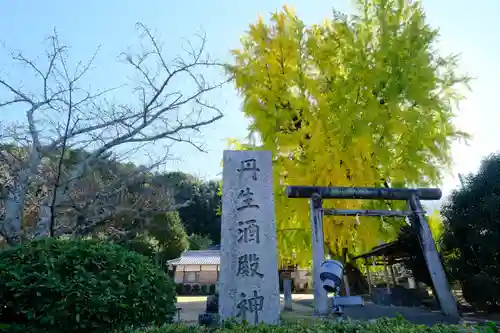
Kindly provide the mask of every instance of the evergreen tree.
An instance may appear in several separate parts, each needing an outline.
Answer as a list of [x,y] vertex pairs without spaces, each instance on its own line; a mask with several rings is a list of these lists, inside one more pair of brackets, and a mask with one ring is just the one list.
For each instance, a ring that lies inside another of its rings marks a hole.
[[479,170],[476,174],[466,177],[463,187],[451,193],[448,203],[443,206],[442,213],[444,220],[444,230],[442,240],[442,251],[445,256],[450,275],[452,279],[461,283],[465,299],[478,308],[493,309],[500,307],[500,250],[498,246],[500,239],[500,153],[490,156],[483,161]]
[[189,247],[188,237],[185,230],[182,222],[177,211],[173,211],[163,214],[159,214],[154,217],[148,229],[151,236],[158,240],[161,252],[162,260],[169,260],[177,258]]

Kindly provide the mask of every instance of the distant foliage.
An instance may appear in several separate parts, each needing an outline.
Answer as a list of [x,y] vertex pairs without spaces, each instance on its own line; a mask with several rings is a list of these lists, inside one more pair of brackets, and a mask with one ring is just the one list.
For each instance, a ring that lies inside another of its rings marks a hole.
[[210,238],[206,236],[204,236],[197,234],[193,234],[188,237],[189,245],[189,249],[192,250],[204,250],[209,248],[212,244],[212,242]]
[[[93,172],[73,181],[71,197],[80,203],[74,207],[58,215],[53,236],[76,233],[81,236],[103,234],[114,240],[124,237],[129,239],[148,232],[149,221],[151,217],[159,213],[177,210],[188,234],[196,234],[216,240],[220,240],[220,217],[216,213],[220,198],[218,194],[218,182],[201,180],[189,174],[179,172],[151,173],[144,166],[131,163],[122,163],[110,156],[98,159],[90,165]],[[44,191],[46,179],[32,182],[27,190],[28,197],[37,199],[27,201],[22,220],[23,230],[30,230],[36,225],[39,211],[36,201],[41,200],[48,194]],[[2,156],[6,154],[20,160],[27,158],[28,150],[14,145],[0,145],[0,199],[8,195],[8,184],[12,176]],[[91,156],[91,152],[81,149],[67,149],[61,162],[65,166],[70,167],[83,161]],[[54,152],[54,156],[44,158],[44,177],[51,175],[59,162],[58,152]],[[105,195],[95,195],[99,192],[112,191]],[[5,205],[0,200],[0,213]],[[0,247],[5,243],[5,239],[1,239]],[[29,236],[22,241],[28,241]],[[135,181],[131,181],[132,174]],[[104,214],[101,208],[106,209]],[[24,236],[30,235],[27,231]],[[116,191],[110,190],[116,187]]]
[[170,189],[176,204],[181,204],[189,200],[190,204],[177,210],[188,234],[196,234],[208,237],[215,243],[220,243],[220,215],[217,214],[217,210],[220,205],[221,199],[219,192],[220,190],[220,181],[204,181],[197,178],[192,175],[181,172],[172,172],[164,174],[155,175],[153,182],[157,186],[161,185]]
[[175,308],[175,293],[173,281],[142,255],[126,250],[120,246],[93,240],[81,240],[75,241],[47,238],[0,252],[0,323],[13,326],[11,332],[17,327],[26,332],[55,332],[59,333],[74,332],[98,333],[105,332],[131,325],[147,325],[153,323],[160,324],[171,321]]
[[173,211],[162,214],[158,214],[153,218],[149,227],[148,228],[150,235],[157,239],[159,243],[162,260],[171,260],[180,257],[182,252],[188,249],[189,245],[188,237],[183,224],[177,211]]
[[197,181],[199,182],[191,182],[190,187],[188,199],[192,201],[191,206],[180,208],[179,213],[188,233],[192,234],[194,233],[209,237],[214,243],[220,243],[221,226],[220,217],[217,213],[217,209],[221,202],[221,198],[219,194],[220,187],[220,183],[216,181],[203,182]]
[[128,250],[136,252],[145,256],[151,259],[156,262],[160,254],[160,248],[158,240],[146,234],[140,234],[135,237],[129,240],[124,241],[118,244],[120,245]]
[[483,160],[480,169],[476,174],[467,176],[463,187],[452,192],[448,202],[441,211],[444,218],[444,230],[442,240],[442,248],[446,258],[451,277],[462,284],[464,296],[468,302],[478,308],[494,310],[500,308],[500,246],[500,180],[500,154],[494,154]]

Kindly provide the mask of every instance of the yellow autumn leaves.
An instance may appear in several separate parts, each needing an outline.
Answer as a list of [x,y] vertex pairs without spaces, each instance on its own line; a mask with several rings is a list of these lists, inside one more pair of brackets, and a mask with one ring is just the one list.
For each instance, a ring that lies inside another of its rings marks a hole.
[[[439,183],[443,169],[449,166],[451,142],[465,136],[452,125],[454,113],[451,105],[460,98],[457,89],[469,79],[456,73],[456,58],[441,56],[433,50],[437,32],[426,25],[420,4],[406,1],[369,0],[357,2],[357,16],[349,18],[339,15],[321,24],[306,26],[288,6],[273,14],[268,24],[259,18],[242,39],[240,48],[233,51],[234,63],[229,67],[236,86],[243,97],[243,111],[251,120],[250,131],[258,135],[262,143],[259,149],[271,150],[276,158],[274,167],[279,249],[283,260],[290,259],[294,251],[296,263],[306,264],[310,257],[309,207],[307,200],[287,200],[281,188],[285,185],[362,186],[424,186]],[[338,255],[345,247],[352,253],[364,251],[394,237],[402,221],[374,218],[360,218],[360,225],[354,217],[325,218],[325,240],[331,255]],[[338,201],[325,201],[325,207],[353,209],[363,207],[387,207],[385,202]]]

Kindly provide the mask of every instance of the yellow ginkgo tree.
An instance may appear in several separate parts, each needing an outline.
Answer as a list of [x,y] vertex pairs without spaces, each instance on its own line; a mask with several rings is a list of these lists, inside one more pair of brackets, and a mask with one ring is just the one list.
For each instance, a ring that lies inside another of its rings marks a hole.
[[[255,149],[271,150],[275,156],[274,171],[279,252],[282,260],[293,259],[299,264],[306,264],[310,258],[309,206],[306,199],[287,199],[283,189],[287,185],[348,186],[426,186],[438,184],[444,169],[450,166],[451,142],[468,136],[453,126],[454,106],[461,98],[461,86],[467,87],[468,77],[457,74],[457,56],[440,56],[435,44],[438,33],[426,24],[423,10],[419,2],[400,0],[361,0],[356,2],[356,14],[349,17],[336,12],[332,19],[316,25],[306,26],[289,7],[275,13],[268,24],[261,19],[252,25],[241,41],[241,46],[233,51],[234,61],[228,68],[243,99],[242,111],[251,120],[250,133],[258,136],[260,143]],[[335,217],[324,219],[325,242],[331,255],[339,255],[344,248],[354,254],[394,238],[402,221],[374,218]],[[345,209],[387,207],[388,203],[353,200],[326,200],[323,206]],[[247,145],[240,149],[253,149]]]

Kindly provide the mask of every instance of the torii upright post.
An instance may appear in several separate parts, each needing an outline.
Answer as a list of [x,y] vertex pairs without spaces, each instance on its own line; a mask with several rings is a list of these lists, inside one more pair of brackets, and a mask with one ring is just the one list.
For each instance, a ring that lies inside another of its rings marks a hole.
[[[328,304],[327,293],[321,286],[320,271],[321,265],[324,260],[323,215],[352,216],[410,216],[413,221],[412,225],[418,230],[419,239],[430,275],[443,313],[450,318],[458,320],[459,316],[457,305],[448,282],[420,202],[420,200],[439,200],[442,195],[441,190],[436,188],[419,188],[415,189],[393,188],[370,188],[336,187],[290,186],[286,189],[288,198],[307,198],[311,200],[311,224],[313,235],[313,275],[315,312],[319,315],[326,315],[328,311]],[[402,212],[383,210],[348,210],[322,209],[322,199],[368,199],[391,200],[406,200],[409,204],[409,211]]]
[[434,240],[419,199],[415,195],[410,198],[409,203],[410,208],[414,213],[412,221],[412,225],[417,232],[422,249],[423,254],[433,283],[442,312],[450,316],[459,316],[456,301],[452,293],[444,270],[436,248]]
[[322,199],[318,194],[313,194],[310,199],[310,205],[311,209],[310,212],[312,236],[312,249],[313,265],[312,269],[313,273],[314,304],[315,313],[320,316],[328,314],[329,309],[328,302],[328,296],[326,290],[322,288],[320,276],[321,272],[321,265],[325,258],[323,226],[323,218]]

